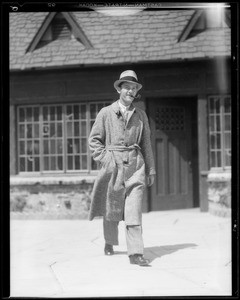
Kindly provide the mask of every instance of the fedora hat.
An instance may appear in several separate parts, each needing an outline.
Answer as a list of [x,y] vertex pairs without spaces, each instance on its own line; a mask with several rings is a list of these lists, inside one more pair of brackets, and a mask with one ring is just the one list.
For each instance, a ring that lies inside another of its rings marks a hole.
[[120,78],[114,82],[114,86],[117,91],[120,91],[120,89],[119,85],[124,82],[126,82],[135,83],[137,86],[137,91],[139,91],[142,87],[142,86],[138,81],[138,80],[137,76],[135,72],[131,70],[126,70],[120,74]]

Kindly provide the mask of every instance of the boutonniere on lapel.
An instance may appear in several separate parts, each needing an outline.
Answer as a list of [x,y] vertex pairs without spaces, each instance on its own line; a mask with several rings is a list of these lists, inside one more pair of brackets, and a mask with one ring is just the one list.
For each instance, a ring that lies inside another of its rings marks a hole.
[[117,113],[118,118],[122,117],[121,116],[121,114],[120,109]]

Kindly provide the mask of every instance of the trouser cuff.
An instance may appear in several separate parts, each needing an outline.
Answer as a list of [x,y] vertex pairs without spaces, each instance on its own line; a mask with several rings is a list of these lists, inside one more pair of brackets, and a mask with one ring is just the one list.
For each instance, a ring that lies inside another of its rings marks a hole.
[[105,243],[111,245],[119,245],[119,243],[120,242],[116,241],[105,240]]

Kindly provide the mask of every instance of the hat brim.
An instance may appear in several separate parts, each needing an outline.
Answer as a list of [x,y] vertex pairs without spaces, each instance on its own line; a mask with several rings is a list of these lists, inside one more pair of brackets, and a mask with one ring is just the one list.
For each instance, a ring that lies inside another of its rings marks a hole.
[[124,80],[118,79],[120,80],[116,80],[114,83],[114,88],[118,91],[120,91],[120,87],[119,86],[121,83],[126,82],[132,83],[137,85],[137,91],[139,91],[142,87],[142,85],[140,83],[129,80],[122,79]]

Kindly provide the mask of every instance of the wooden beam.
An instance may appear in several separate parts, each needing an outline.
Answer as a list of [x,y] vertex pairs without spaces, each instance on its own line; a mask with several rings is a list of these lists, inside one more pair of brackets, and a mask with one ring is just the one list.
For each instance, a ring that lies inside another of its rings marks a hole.
[[203,12],[203,10],[199,10],[195,11],[195,12],[185,28],[181,34],[178,40],[178,42],[182,42],[186,40],[193,28],[202,14]]
[[76,38],[80,40],[86,48],[93,48],[92,44],[91,43],[88,39],[87,37],[79,25],[75,20],[71,14],[67,12],[62,12],[62,14],[65,18],[71,27]]
[[198,142],[199,164],[199,180],[200,210],[203,212],[208,211],[208,196],[207,192],[208,188],[207,179],[207,173],[209,169],[208,162],[208,136],[207,132],[208,132],[207,124],[206,119],[207,121],[207,96],[204,94],[199,94],[198,97]]
[[51,22],[56,14],[56,12],[51,12],[53,13],[49,13],[48,15],[42,24],[42,25],[32,41],[26,51],[27,52],[25,53],[34,51],[42,37],[46,31]]

